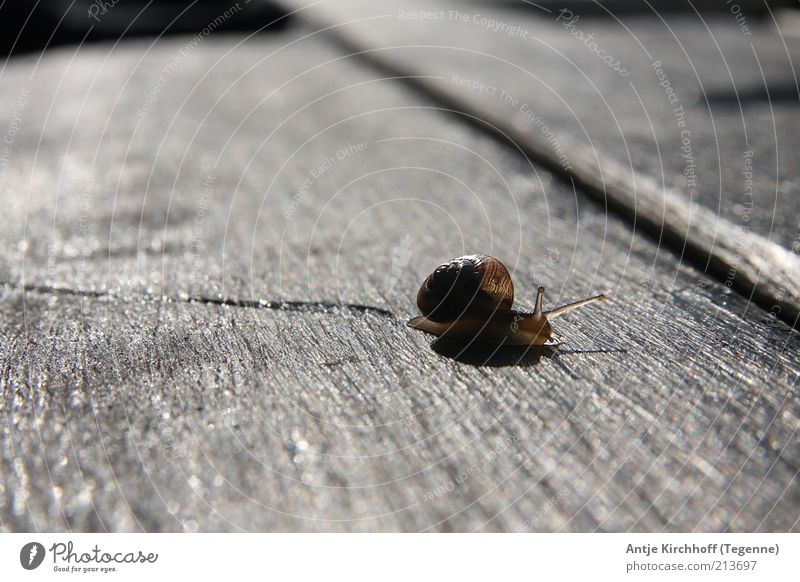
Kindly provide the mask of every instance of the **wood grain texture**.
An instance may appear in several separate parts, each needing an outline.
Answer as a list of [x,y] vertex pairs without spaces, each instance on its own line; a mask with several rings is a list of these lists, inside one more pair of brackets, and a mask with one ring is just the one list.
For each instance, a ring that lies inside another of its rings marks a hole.
[[413,85],[449,107],[469,112],[479,125],[515,143],[538,162],[574,181],[579,188],[624,214],[664,244],[794,326],[800,315],[800,238],[797,142],[798,86],[794,63],[800,55],[796,41],[783,38],[768,20],[745,33],[731,15],[649,14],[649,18],[608,12],[605,18],[581,17],[580,6],[567,11],[526,5],[526,10],[447,0],[377,3],[360,0],[314,3],[303,0],[286,0],[285,5],[300,9],[297,15],[338,38],[345,47],[393,74],[414,76]]
[[[181,39],[105,50],[63,51],[9,66],[4,99],[26,85],[30,94],[5,182],[9,218],[0,228],[4,286],[0,307],[0,377],[2,381],[0,514],[3,530],[300,531],[594,531],[797,531],[800,414],[798,334],[656,245],[578,190],[408,90],[397,79],[384,79],[307,33],[296,31],[269,38],[206,40],[179,63],[145,116],[135,116],[160,73],[185,46]],[[461,353],[405,326],[419,282],[440,262],[473,250],[493,253],[511,269],[521,306],[533,300],[533,282],[547,285],[546,307],[605,291],[613,300],[557,320],[567,343],[557,354]]]

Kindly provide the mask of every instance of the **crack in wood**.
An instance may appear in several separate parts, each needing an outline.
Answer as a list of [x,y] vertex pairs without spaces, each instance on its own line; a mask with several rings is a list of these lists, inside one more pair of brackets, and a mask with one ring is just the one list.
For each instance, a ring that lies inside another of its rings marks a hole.
[[[178,297],[171,295],[158,295],[144,292],[138,294],[137,299],[143,298],[158,301],[195,304],[223,305],[231,307],[307,313],[329,313],[333,311],[349,311],[357,313],[368,314],[397,319],[394,313],[384,308],[355,303],[340,303],[326,300],[318,301],[293,301],[222,298],[199,296]],[[1,284],[5,288],[43,294],[50,294],[94,298],[106,298],[123,301],[131,301],[131,298],[104,291],[85,290],[43,285],[34,285],[30,284],[22,285],[6,282]]]

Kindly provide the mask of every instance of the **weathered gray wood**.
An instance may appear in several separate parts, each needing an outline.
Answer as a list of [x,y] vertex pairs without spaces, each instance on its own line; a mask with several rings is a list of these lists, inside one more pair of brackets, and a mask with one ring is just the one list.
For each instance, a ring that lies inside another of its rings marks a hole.
[[[796,43],[785,40],[772,25],[738,20],[731,13],[710,16],[653,14],[648,18],[612,13],[601,19],[582,18],[579,7],[567,12],[530,5],[527,10],[510,10],[480,2],[429,1],[376,3],[363,0],[317,3],[287,0],[286,5],[301,9],[297,15],[342,40],[348,48],[395,74],[417,76],[413,83],[452,108],[462,110],[517,144],[536,160],[574,180],[579,187],[627,215],[676,252],[680,253],[794,326],[800,314],[800,242],[797,129],[799,91],[792,63],[800,57]],[[610,67],[590,49],[590,45],[614,61]]]
[[[5,286],[0,304],[0,377],[3,382],[0,515],[4,530],[503,530],[766,530],[797,530],[800,402],[796,391],[800,359],[797,334],[631,230],[627,224],[519,155],[433,107],[392,79],[384,80],[314,38],[293,43],[303,31],[236,44],[236,39],[206,40],[176,67],[151,110],[140,121],[135,114],[161,71],[184,46],[181,40],[118,48],[110,56],[99,46],[72,59],[66,50],[8,66],[3,100],[24,85],[31,91],[6,183],[7,220],[0,228]],[[558,354],[488,356],[430,349],[431,338],[405,327],[419,282],[442,260],[479,249],[502,258],[514,273],[520,303],[531,302],[531,280],[548,286],[548,306],[604,290],[613,300],[557,321],[568,342]],[[70,81],[57,88],[66,66]]]

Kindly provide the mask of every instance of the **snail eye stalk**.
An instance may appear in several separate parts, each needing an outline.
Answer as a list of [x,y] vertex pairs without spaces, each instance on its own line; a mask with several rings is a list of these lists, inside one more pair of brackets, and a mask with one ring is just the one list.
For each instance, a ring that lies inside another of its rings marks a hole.
[[542,305],[543,297],[545,290],[544,286],[539,286],[537,290],[537,294],[535,300],[534,315],[542,315]]
[[544,313],[548,319],[552,319],[570,311],[577,309],[591,303],[601,301],[605,301],[606,299],[605,295],[601,294],[582,300],[561,306],[550,311]]

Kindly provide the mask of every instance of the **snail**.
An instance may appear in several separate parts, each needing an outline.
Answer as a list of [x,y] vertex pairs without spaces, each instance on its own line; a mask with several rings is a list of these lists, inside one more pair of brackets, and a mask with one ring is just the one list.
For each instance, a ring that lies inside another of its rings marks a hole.
[[500,260],[486,255],[477,254],[459,257],[441,265],[424,281],[417,295],[417,304],[423,316],[409,320],[408,326],[439,336],[449,338],[515,346],[552,346],[559,345],[549,321],[563,314],[588,304],[607,299],[602,294],[546,311],[541,310],[545,287],[538,287],[533,313],[513,310],[514,292],[513,283],[509,272]]

